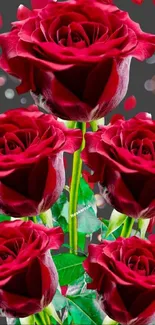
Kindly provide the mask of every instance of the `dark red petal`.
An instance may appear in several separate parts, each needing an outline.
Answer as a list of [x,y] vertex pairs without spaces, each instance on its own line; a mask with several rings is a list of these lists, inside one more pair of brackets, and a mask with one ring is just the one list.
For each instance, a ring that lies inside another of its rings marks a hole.
[[0,306],[5,312],[9,317],[26,317],[30,315],[34,314],[42,310],[42,308],[41,301],[37,299],[32,299],[22,296],[7,292],[8,291],[0,290]]

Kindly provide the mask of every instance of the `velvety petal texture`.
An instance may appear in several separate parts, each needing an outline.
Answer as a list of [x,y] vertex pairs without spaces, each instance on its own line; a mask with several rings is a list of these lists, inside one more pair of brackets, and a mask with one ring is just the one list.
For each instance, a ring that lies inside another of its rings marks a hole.
[[155,237],[153,234],[148,240],[144,240],[137,237],[131,237],[127,239],[123,238],[118,238],[115,242],[104,241],[99,245],[93,244],[89,245],[89,253],[88,257],[83,264],[85,270],[92,279],[92,282],[88,284],[88,288],[98,290],[100,306],[109,316],[111,318],[123,325],[149,325],[154,323],[155,319]]
[[149,113],[140,113],[129,120],[125,121],[123,116],[117,115],[113,116],[109,125],[100,127],[96,133],[89,132],[86,136],[86,146],[82,154],[83,161],[94,171],[93,180],[94,181],[99,182],[100,191],[106,202],[112,205],[117,210],[129,216],[136,218],[153,218],[155,215],[155,188],[154,184],[155,180],[155,122]]
[[80,130],[71,130],[66,128],[64,124],[59,122],[51,115],[40,112],[37,107],[32,105],[26,109],[21,108],[8,111],[0,116],[0,212],[15,217],[37,215],[49,209],[56,201],[59,197],[65,185],[65,174],[63,154],[65,152],[72,153],[80,147],[82,140],[82,135]]
[[58,249],[63,244],[64,236],[60,227],[49,229],[41,225],[37,225],[30,221],[26,222],[21,221],[8,222],[1,222],[0,233],[0,308],[5,312],[8,317],[26,317],[32,314],[39,312],[51,302],[58,286],[58,275],[50,253],[50,249]]
[[131,20],[127,12],[120,11],[114,4],[112,0],[74,0],[61,2],[45,0],[32,0],[32,11],[20,4],[17,14],[18,21],[12,23],[12,28],[10,32],[0,35],[0,44],[2,48],[2,54],[0,62],[0,67],[9,73],[21,79],[21,83],[17,88],[18,93],[23,93],[30,90],[35,102],[46,111],[66,120],[83,121],[89,121],[101,118],[116,107],[124,97],[127,91],[131,58],[134,57],[140,60],[144,60],[152,55],[155,50],[155,36],[151,34],[143,32],[138,24]]

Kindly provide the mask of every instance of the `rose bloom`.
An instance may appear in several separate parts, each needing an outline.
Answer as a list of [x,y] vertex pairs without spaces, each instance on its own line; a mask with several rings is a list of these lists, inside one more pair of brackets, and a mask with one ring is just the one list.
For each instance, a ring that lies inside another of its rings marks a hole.
[[155,36],[142,31],[139,25],[130,19],[128,13],[120,10],[109,1],[103,1],[75,0],[59,2],[56,1],[44,2],[37,0],[33,2],[38,9],[30,10],[22,5],[19,8],[17,13],[18,21],[12,23],[12,30],[0,36],[0,43],[3,51],[0,64],[1,68],[7,72],[21,79],[21,83],[17,90],[19,94],[26,92],[30,90],[37,104],[46,110],[65,120],[85,121],[89,121],[103,117],[112,110],[116,108],[125,95],[128,87],[130,63],[132,56],[142,61],[151,56],[155,50]]
[[78,149],[82,140],[82,135],[80,130],[70,130],[66,128],[64,124],[59,122],[49,114],[44,114],[38,110],[36,106],[31,106],[27,109],[21,108],[12,110],[0,115],[0,212],[14,217],[27,216],[32,216],[37,215],[49,209],[59,197],[65,185],[65,174],[63,156],[63,152],[67,152],[71,153]]
[[40,312],[45,307],[49,305],[55,294],[58,284],[58,275],[50,253],[50,249],[59,249],[64,239],[63,233],[60,227],[49,229],[41,225],[35,224],[31,221],[25,222],[19,220],[12,222],[1,222],[0,231],[0,246],[1,244],[0,253],[0,308],[5,312],[8,317],[26,317],[32,314]]
[[82,154],[82,157],[85,163],[94,171],[94,175],[91,177],[93,181],[99,181],[100,190],[106,202],[112,205],[117,210],[131,217],[138,218],[151,218],[155,216],[155,122],[148,113],[140,113],[126,122],[123,117],[119,115],[115,115],[112,119],[110,124],[106,126],[101,126],[96,133],[89,132],[86,136],[86,146]]
[[147,325],[154,324],[155,318],[155,236],[151,235],[149,240],[145,240],[135,237],[131,237],[127,239],[123,238],[119,238],[112,242],[104,240],[101,245],[89,244],[89,255],[83,264],[86,271],[92,279],[92,283],[88,283],[88,288],[97,290],[101,308],[105,311],[108,316],[123,325]]

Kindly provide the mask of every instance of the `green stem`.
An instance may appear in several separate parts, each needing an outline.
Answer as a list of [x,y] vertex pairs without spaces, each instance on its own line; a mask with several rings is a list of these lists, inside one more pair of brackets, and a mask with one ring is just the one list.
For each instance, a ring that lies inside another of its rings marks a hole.
[[38,223],[37,218],[38,217],[34,216],[33,215],[32,220],[34,223]]
[[95,132],[98,130],[98,126],[96,121],[94,120],[95,121],[91,121],[90,124],[92,131]]
[[29,218],[27,217],[22,217],[21,220],[25,222],[29,220]]
[[81,129],[83,134],[83,140],[80,149],[75,152],[73,158],[72,177],[72,179],[70,189],[70,193],[69,212],[69,236],[70,252],[76,254],[77,254],[77,246],[78,238],[77,227],[78,225],[76,212],[77,214],[78,195],[80,180],[82,168],[82,160],[80,157],[81,152],[83,149],[85,145],[84,135],[86,131],[86,123],[82,122],[77,122],[77,127]]
[[69,121],[66,123],[68,128],[73,129],[74,129],[76,125],[76,121]]
[[134,224],[135,219],[128,217],[126,217],[122,230],[121,234],[120,236],[125,238],[130,237],[131,232]]
[[61,325],[62,324],[61,320],[58,315],[53,304],[52,303],[44,309],[44,314],[45,312],[48,316],[52,316],[57,322],[57,323]]
[[51,209],[48,210],[40,214],[39,216],[42,221],[44,225],[48,226],[49,228],[53,228],[53,226],[52,213]]

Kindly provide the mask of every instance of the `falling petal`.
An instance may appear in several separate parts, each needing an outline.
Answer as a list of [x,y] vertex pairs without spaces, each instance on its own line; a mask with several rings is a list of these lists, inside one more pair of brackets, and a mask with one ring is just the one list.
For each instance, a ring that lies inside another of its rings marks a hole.
[[133,3],[140,5],[145,1],[143,0],[132,0]]
[[1,14],[0,15],[0,28],[2,28],[3,24],[3,20]]
[[133,95],[129,97],[125,100],[124,105],[124,109],[128,111],[129,110],[130,110],[134,109],[137,103],[135,96],[134,97]]

